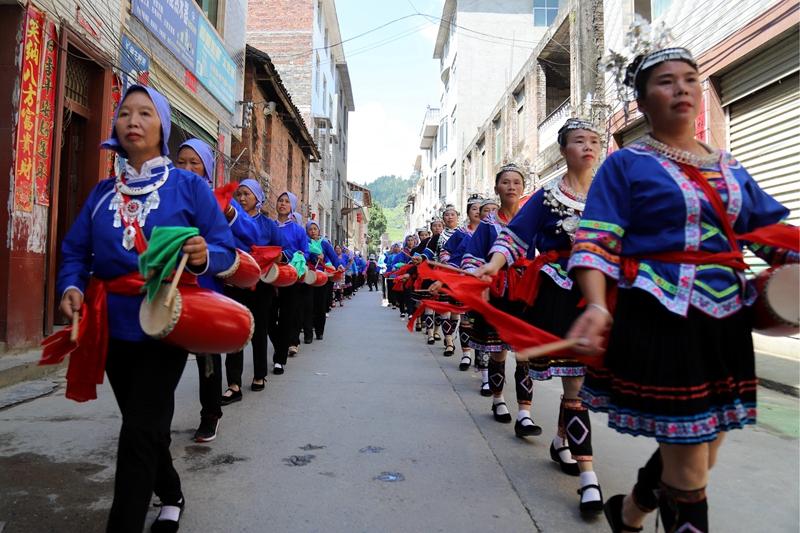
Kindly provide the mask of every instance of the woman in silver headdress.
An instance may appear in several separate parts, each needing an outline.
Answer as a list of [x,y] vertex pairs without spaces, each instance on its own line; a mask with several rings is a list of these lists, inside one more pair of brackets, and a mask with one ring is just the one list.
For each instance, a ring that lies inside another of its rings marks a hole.
[[[610,497],[604,510],[614,532],[639,531],[646,514],[659,506],[666,531],[708,532],[708,508],[705,493],[709,473],[726,432],[756,422],[756,382],[749,307],[756,293],[743,275],[740,235],[781,222],[789,211],[761,190],[750,174],[728,153],[695,140],[695,121],[702,107],[701,77],[694,57],[684,48],[668,48],[640,55],[627,68],[625,81],[635,92],[639,111],[646,116],[652,131],[644,140],[610,155],[598,171],[574,243],[568,271],[577,278],[588,305],[571,329],[569,337],[582,339],[582,352],[601,351],[607,330],[611,328],[603,369],[589,370],[581,394],[587,407],[608,413],[609,425],[619,432],[656,438],[660,448],[640,471],[631,495]],[[770,263],[797,262],[797,253],[749,244],[751,249]],[[607,297],[608,287],[618,290],[615,311]]]
[[[525,272],[511,297],[525,302],[524,321],[562,338],[581,311],[578,305],[582,298],[580,290],[565,273],[574,238],[601,150],[600,129],[592,122],[578,118],[569,118],[559,132],[558,142],[567,167],[564,175],[547,183],[530,198],[506,228],[502,229],[490,252],[491,260],[474,274],[491,278],[507,265],[513,265],[521,260],[526,262]],[[587,408],[582,405],[579,393],[586,368],[575,359],[559,358],[541,358],[529,362],[517,362],[516,378],[522,387],[517,393],[519,403],[531,404],[533,383],[560,376],[564,392],[557,417],[557,432],[550,446],[551,457],[567,475],[581,476],[580,511],[586,513],[602,513],[603,505],[597,478],[593,470],[593,457],[590,420]],[[519,438],[537,434],[542,431],[531,422],[530,408],[519,411],[515,432]]]

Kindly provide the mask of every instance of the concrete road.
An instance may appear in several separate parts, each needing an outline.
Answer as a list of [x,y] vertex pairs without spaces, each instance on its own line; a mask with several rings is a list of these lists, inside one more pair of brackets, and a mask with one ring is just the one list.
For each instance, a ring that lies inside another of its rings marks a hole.
[[[489,399],[479,396],[479,375],[457,370],[460,357],[442,358],[442,344],[428,347],[419,333],[410,334],[396,312],[381,306],[380,294],[363,291],[331,314],[324,340],[303,346],[282,376],[269,376],[265,392],[245,392],[244,401],[225,408],[219,437],[210,444],[196,444],[190,439],[199,422],[196,363],[190,361],[177,391],[172,450],[188,504],[181,523],[181,532],[502,532],[609,532],[603,518],[584,520],[578,511],[578,478],[565,476],[549,458],[548,447],[554,433],[560,382],[536,384],[532,417],[545,429],[541,438],[516,439],[512,426],[493,421]],[[0,411],[0,532],[102,532],[112,496],[116,442],[120,420],[110,387],[102,385],[98,400],[79,405],[64,398],[62,371],[55,393]],[[729,434],[710,480],[708,494],[714,532],[798,532],[800,492],[797,399],[761,389],[758,426]],[[593,415],[596,467],[605,497],[631,489],[637,471],[656,447],[653,440],[620,435],[608,429],[602,416]],[[507,386],[506,400],[513,404],[513,387]],[[252,367],[247,365],[244,380],[252,378]]]

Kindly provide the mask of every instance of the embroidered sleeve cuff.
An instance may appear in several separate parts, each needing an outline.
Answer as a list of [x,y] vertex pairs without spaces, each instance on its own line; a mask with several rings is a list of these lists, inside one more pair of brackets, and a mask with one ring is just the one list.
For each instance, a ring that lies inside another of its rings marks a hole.
[[[426,258],[430,260],[433,259],[433,252],[430,250],[426,248],[422,251],[422,253]],[[418,255],[420,254],[416,254],[414,255]]]
[[585,268],[598,270],[602,272],[610,278],[617,280],[619,279],[620,272],[618,264],[607,261],[601,257],[590,252],[586,252],[576,251],[571,255],[568,265],[568,272],[572,272],[574,268]]

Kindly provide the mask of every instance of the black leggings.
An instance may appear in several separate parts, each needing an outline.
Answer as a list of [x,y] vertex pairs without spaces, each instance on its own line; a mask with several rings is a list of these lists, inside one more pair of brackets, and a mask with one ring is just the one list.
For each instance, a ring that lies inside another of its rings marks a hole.
[[[254,331],[252,339],[254,379],[262,379],[268,374],[267,345],[268,334],[271,329],[269,319],[271,303],[274,297],[274,287],[259,281],[254,290],[237,288],[229,286],[225,286],[225,295],[246,306],[254,316]],[[229,386],[235,384],[242,387],[243,361],[243,350],[227,355],[225,363],[227,382]]]
[[126,341],[109,338],[106,372],[122,415],[122,423],[119,438],[113,502],[107,527],[108,533],[142,533],[153,492],[166,504],[176,504],[182,497],[180,478],[174,467],[170,449],[171,440],[170,431],[174,408],[174,393],[185,366],[188,355],[187,351],[156,341],[138,342]]
[[273,362],[278,364],[285,365],[288,358],[288,349],[290,345],[290,339],[292,326],[299,301],[300,285],[296,283],[287,287],[282,287],[278,289],[277,297],[273,298],[269,318],[269,337],[273,345]]
[[326,285],[319,287],[312,287],[305,301],[303,316],[304,341],[309,341],[313,339],[312,330],[318,337],[323,335],[326,322],[326,309],[325,307],[327,294],[331,292],[331,284],[329,281]]

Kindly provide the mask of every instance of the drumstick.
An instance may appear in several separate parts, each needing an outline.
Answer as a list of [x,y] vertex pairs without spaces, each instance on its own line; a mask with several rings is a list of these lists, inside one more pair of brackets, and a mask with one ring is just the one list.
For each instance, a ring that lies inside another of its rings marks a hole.
[[537,357],[543,356],[559,350],[572,348],[580,343],[580,339],[575,338],[573,339],[562,340],[522,350],[515,353],[516,360],[522,362],[526,362]]
[[74,343],[77,342],[79,329],[80,313],[78,310],[73,310],[72,323],[72,328],[70,334],[70,342]]
[[164,302],[164,307],[168,307],[170,304],[178,284],[181,276],[185,268],[188,261],[189,254],[184,254],[182,257],[174,276],[168,292]]
[[438,262],[434,261],[428,261],[428,264],[434,266],[450,270],[467,275],[474,276],[473,273],[453,266]]

